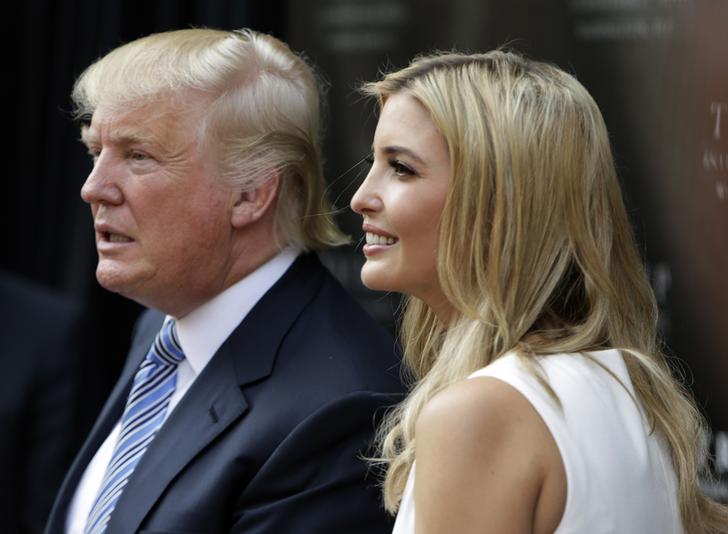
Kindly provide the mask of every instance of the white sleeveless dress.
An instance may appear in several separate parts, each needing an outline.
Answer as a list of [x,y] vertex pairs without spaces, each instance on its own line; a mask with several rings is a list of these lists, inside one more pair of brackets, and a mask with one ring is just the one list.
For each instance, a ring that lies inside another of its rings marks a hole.
[[[565,467],[567,486],[566,506],[556,534],[677,534],[683,532],[679,516],[676,479],[667,448],[662,440],[649,432],[649,427],[643,414],[622,385],[596,363],[579,354],[562,354],[537,358],[544,376],[557,395],[563,407],[562,412],[538,381],[515,354],[507,354],[490,365],[474,373],[470,377],[495,377],[513,386],[530,402],[544,421],[556,442]],[[415,534],[414,466],[412,467],[392,534]],[[633,396],[634,390],[622,356],[615,349],[589,353],[597,360],[616,375]]]

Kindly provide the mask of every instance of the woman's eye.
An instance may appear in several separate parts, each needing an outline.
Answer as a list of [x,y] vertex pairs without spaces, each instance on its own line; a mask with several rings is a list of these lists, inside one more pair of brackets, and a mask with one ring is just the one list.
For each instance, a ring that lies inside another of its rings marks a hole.
[[409,176],[415,174],[414,170],[405,164],[400,161],[396,160],[391,160],[389,163],[395,174],[399,176]]
[[365,156],[362,160],[362,162],[364,162],[371,166],[374,162],[374,156],[371,152]]

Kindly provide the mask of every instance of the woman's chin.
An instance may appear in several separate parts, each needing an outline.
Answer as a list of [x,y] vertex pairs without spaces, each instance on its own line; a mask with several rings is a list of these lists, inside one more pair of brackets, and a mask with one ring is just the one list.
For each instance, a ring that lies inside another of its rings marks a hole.
[[393,282],[390,272],[389,276],[380,265],[373,265],[371,261],[367,261],[362,268],[361,273],[361,282],[369,289],[377,291],[398,291],[397,287],[393,287]]

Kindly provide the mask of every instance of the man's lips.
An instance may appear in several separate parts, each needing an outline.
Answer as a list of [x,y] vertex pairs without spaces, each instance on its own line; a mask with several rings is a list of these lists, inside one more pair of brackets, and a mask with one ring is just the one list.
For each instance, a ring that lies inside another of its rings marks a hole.
[[96,224],[95,228],[97,235],[97,242],[99,245],[104,244],[124,244],[133,242],[135,240],[116,228],[110,225],[102,223],[103,224]]
[[107,241],[111,243],[128,243],[133,241],[132,239],[126,236],[120,234],[110,233],[103,233],[102,236],[103,240]]

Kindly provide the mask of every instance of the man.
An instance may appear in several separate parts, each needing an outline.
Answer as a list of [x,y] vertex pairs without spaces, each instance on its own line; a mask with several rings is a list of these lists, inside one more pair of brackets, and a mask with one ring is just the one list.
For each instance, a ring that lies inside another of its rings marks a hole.
[[47,533],[128,532],[362,533],[390,532],[391,524],[380,505],[377,484],[361,457],[371,443],[375,415],[401,391],[392,341],[351,300],[309,250],[343,242],[325,203],[319,151],[318,95],[312,70],[277,39],[249,31],[229,32],[196,29],[152,35],[116,49],[87,69],[78,80],[72,94],[80,115],[92,118],[81,134],[95,164],[82,190],[82,198],[91,205],[99,257],[97,279],[105,287],[152,308],[140,319],[124,372],[65,480],[47,527]]

